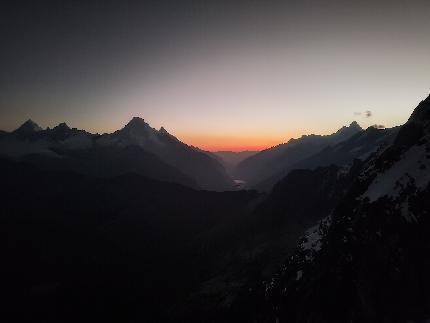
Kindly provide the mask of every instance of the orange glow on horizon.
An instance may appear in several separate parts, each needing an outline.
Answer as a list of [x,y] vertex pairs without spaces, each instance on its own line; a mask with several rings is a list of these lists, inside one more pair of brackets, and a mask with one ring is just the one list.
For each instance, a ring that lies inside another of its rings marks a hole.
[[232,151],[236,152],[245,151],[260,151],[288,141],[290,137],[286,139],[279,138],[256,137],[248,138],[229,136],[199,136],[183,135],[178,138],[185,143],[199,148],[203,150],[212,152],[221,151]]
[[[220,145],[206,145],[208,146],[201,145],[197,147],[201,149],[209,152],[226,151],[239,152],[246,151],[260,151],[264,150],[273,146],[274,145],[264,145],[260,146],[254,145],[231,146],[219,144]],[[192,145],[195,146],[197,145]]]

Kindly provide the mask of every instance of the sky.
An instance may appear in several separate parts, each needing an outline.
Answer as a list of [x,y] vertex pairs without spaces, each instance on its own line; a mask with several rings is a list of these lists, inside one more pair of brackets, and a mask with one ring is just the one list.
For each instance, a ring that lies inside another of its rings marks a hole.
[[407,0],[351,1],[332,0],[258,1],[93,1],[4,1],[0,5],[0,129],[10,131],[29,118],[46,128],[64,121],[73,127],[101,133],[114,131],[122,127],[134,116],[142,117],[154,128],[164,127],[184,142],[208,150],[259,150],[305,134],[328,134],[355,120],[365,127],[378,123],[390,127],[404,123],[416,105],[430,93],[430,1]]

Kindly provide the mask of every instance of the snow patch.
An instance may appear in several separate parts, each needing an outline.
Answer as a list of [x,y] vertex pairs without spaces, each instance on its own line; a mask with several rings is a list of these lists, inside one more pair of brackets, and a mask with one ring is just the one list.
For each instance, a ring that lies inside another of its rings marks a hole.
[[371,203],[384,196],[397,197],[400,193],[403,184],[408,183],[412,183],[419,189],[423,188],[430,182],[430,171],[423,171],[430,166],[430,162],[425,155],[427,155],[425,145],[416,146],[410,148],[399,161],[393,164],[389,169],[382,173],[379,173],[377,176],[369,186],[367,192],[361,197],[368,198]]
[[306,231],[305,241],[302,244],[302,249],[306,251],[309,250],[318,252],[321,248],[321,243],[322,235],[319,229],[321,229],[320,228],[319,224]]
[[405,199],[407,200],[401,204],[400,209],[402,217],[405,218],[406,221],[411,223],[412,222],[417,222],[417,218],[415,216],[409,209],[409,199]]
[[309,262],[313,260],[315,256],[321,249],[322,245],[322,241],[324,237],[324,233],[331,224],[331,215],[329,215],[318,223],[318,224],[312,227],[307,230],[301,243],[300,247],[305,254],[305,260]]

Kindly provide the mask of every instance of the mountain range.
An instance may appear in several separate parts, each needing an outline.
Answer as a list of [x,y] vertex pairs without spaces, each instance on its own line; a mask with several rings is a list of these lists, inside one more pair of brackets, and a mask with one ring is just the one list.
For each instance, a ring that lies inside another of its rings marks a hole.
[[[384,136],[390,137],[391,131],[379,131],[374,127],[366,131],[361,128],[358,123],[354,121],[348,126],[344,126],[336,132],[330,135],[305,135],[297,139],[292,139],[285,143],[262,151],[240,162],[233,171],[234,177],[239,178],[247,182],[249,187],[254,187],[265,190],[270,190],[277,181],[294,169],[314,167],[328,165],[332,163],[341,165],[351,163],[354,158],[358,157],[363,158],[384,143]],[[352,141],[346,143],[347,139],[352,139]]]
[[220,163],[209,155],[183,143],[164,129],[157,130],[149,126],[143,119],[135,117],[123,128],[111,134],[98,135],[74,128],[69,128],[65,122],[51,129],[43,129],[30,119],[16,130],[8,134],[3,134],[0,138],[0,154],[17,159],[32,162],[40,166],[44,166],[50,169],[67,169],[90,175],[105,176],[113,176],[133,172],[153,178],[182,184],[196,188],[216,190],[227,190],[232,188],[233,184]]
[[[246,158],[236,166],[241,177],[256,187],[265,186],[260,190],[223,191],[231,182],[221,163],[209,153],[186,145],[163,129],[155,130],[141,119],[135,118],[122,129],[110,134],[99,135],[69,128],[65,123],[45,131],[30,120],[13,132],[0,134],[0,162],[2,209],[0,220],[0,237],[3,265],[0,270],[4,308],[0,314],[18,321],[73,322],[85,318],[91,321],[118,322],[354,322],[424,322],[430,318],[430,213],[430,96],[420,103],[404,126],[388,129],[373,127],[364,130],[354,123],[329,136],[305,136]],[[202,178],[198,177],[205,167],[214,173]],[[260,171],[259,175],[246,177],[253,168]],[[201,190],[208,184],[221,192]],[[221,183],[212,179],[217,173],[221,178]]]
[[270,191],[276,183],[294,169],[311,169],[332,164],[343,166],[351,164],[354,158],[364,158],[381,147],[390,144],[398,129],[380,129],[373,127],[364,130],[355,122],[340,129],[331,135],[309,135],[290,140],[286,143],[260,152],[247,151],[241,152],[208,152],[185,144],[169,133],[162,127],[158,130],[153,128],[141,118],[135,117],[123,128],[110,134],[95,134],[69,127],[64,122],[53,128],[43,129],[30,119],[13,132],[0,134],[0,155],[19,160],[31,162],[47,169],[67,169],[89,175],[112,176],[133,172],[156,179],[182,184],[190,187],[220,191],[236,189],[244,186],[262,191]]
[[[354,159],[364,160],[373,153],[391,144],[395,137],[399,128],[397,127],[393,128],[381,129],[372,126],[365,130],[360,130],[356,133],[345,140],[334,144],[329,145],[322,149],[318,152],[310,156],[291,164],[287,163],[282,166],[282,170],[259,182],[255,187],[260,190],[265,191],[272,189],[274,185],[284,177],[291,171],[295,169],[314,169],[317,167],[330,166],[328,165],[346,166],[350,165]],[[309,145],[303,144],[297,144],[305,148]]]

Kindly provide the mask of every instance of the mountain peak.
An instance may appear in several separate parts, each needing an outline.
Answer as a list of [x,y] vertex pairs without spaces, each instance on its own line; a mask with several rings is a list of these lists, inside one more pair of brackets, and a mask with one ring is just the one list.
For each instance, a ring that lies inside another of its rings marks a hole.
[[363,130],[363,129],[359,124],[357,121],[352,121],[348,126],[344,126],[337,131],[340,132],[358,132]]
[[349,126],[344,126],[337,131],[336,134],[346,135],[350,135],[354,134],[363,130],[361,126],[355,121],[352,121]]
[[157,132],[157,130],[150,127],[151,126],[147,123],[146,123],[144,119],[139,117],[133,117],[120,131],[121,133],[133,136],[141,137],[154,136]]
[[63,122],[59,124],[55,127],[54,128],[54,129],[63,130],[70,130],[70,127],[64,122]]
[[145,128],[149,126],[149,124],[145,122],[146,121],[142,118],[138,117],[133,117],[127,124],[125,127],[126,128],[136,128],[145,127]]
[[159,130],[159,133],[165,134],[169,134],[166,129],[162,126]]
[[132,123],[132,124],[135,123],[141,123],[146,124],[145,120],[143,118],[139,117],[134,117],[130,120],[129,124]]
[[352,121],[348,127],[349,128],[360,130],[363,130],[361,126],[359,125],[357,121],[353,121],[353,123]]
[[355,121],[352,121],[349,126],[344,126],[337,131],[331,135],[335,139],[333,143],[336,143],[345,140],[362,131],[364,131],[363,130],[359,124]]
[[30,119],[27,120],[27,121],[23,123],[20,127],[15,130],[14,132],[23,133],[28,133],[37,132],[43,130],[39,125]]

